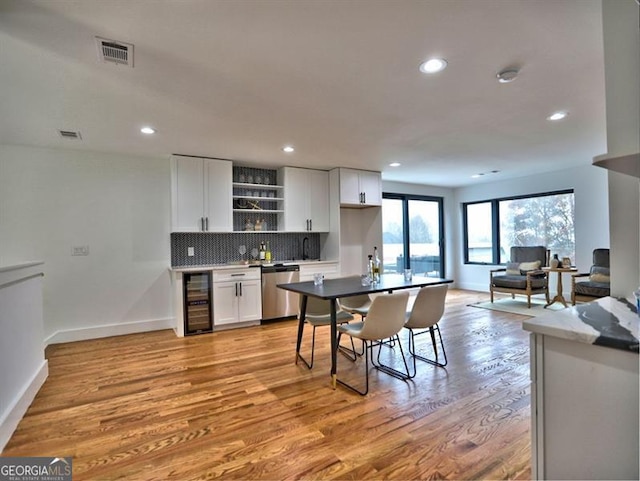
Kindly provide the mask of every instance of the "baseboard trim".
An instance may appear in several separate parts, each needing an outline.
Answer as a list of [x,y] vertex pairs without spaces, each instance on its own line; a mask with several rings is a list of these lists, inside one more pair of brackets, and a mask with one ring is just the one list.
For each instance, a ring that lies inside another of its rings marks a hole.
[[46,346],[53,344],[86,340],[145,332],[158,330],[171,329],[175,328],[175,320],[172,318],[163,319],[139,321],[117,324],[112,324],[65,330],[59,330],[44,340]]
[[31,379],[25,386],[24,390],[16,399],[12,406],[9,407],[3,417],[0,421],[0,454],[3,451],[24,415],[48,376],[48,361],[44,360],[39,368]]
[[456,287],[457,289],[473,291],[482,292],[484,292],[488,293],[489,291],[489,284],[488,282],[485,284],[463,283],[459,283]]

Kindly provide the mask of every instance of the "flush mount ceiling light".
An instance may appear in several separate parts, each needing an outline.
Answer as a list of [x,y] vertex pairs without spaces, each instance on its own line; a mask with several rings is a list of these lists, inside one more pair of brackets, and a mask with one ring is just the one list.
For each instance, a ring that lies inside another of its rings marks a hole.
[[557,111],[559,112],[555,112],[546,118],[548,119],[546,120],[555,121],[556,121],[564,119],[568,114],[568,112],[564,111]]
[[500,83],[509,83],[513,81],[517,78],[519,72],[515,69],[507,69],[500,72],[496,75],[499,82]]
[[289,153],[293,153],[295,150],[293,146],[289,145],[285,145],[282,149],[284,152]]
[[147,126],[140,128],[141,133],[149,135],[156,133],[156,131],[154,128]]
[[402,164],[398,162],[393,162],[388,165],[391,167],[398,167]]
[[424,62],[420,65],[419,70],[424,73],[431,74],[439,72],[445,69],[447,65],[447,61],[445,59],[437,58],[433,58]]

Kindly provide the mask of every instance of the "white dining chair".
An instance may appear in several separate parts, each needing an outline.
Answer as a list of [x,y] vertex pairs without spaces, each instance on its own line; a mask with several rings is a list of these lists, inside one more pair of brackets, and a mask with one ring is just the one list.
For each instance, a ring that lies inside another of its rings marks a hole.
[[[315,344],[316,328],[322,326],[331,326],[331,314],[330,301],[308,296],[305,315],[305,324],[312,326],[312,336],[310,361],[307,361],[302,355],[300,351],[297,352],[296,361],[299,357],[310,370],[313,366],[314,360]],[[352,315],[340,309],[336,313],[336,320],[338,324],[347,323],[355,319]],[[353,349],[344,348],[348,354],[344,353],[350,358],[356,350],[352,340],[351,345]]]
[[[406,291],[375,297],[372,302],[365,321],[346,324],[338,326],[339,340],[343,333],[353,338],[361,339],[364,343],[365,369],[365,389],[362,391],[341,379],[337,379],[338,383],[362,395],[367,395],[369,388],[369,356],[371,356],[372,365],[377,369],[390,375],[403,380],[408,380],[410,376],[409,370],[398,334],[403,328],[409,295]],[[389,338],[395,339],[399,346],[400,354],[405,367],[405,373],[380,362],[380,347]],[[378,356],[374,360],[373,351],[373,346],[378,346]]]
[[[437,285],[420,288],[412,308],[410,312],[406,314],[406,322],[404,327],[409,330],[409,351],[413,361],[413,375],[410,377],[415,377],[416,373],[416,359],[441,367],[447,366],[447,359],[441,334],[438,324],[444,312],[446,296],[448,288],[447,285]],[[429,332],[431,335],[432,344],[435,358],[431,359],[417,354],[416,349],[415,340],[416,336]],[[442,362],[440,362],[437,347],[435,336],[436,331],[438,335],[442,349]]]

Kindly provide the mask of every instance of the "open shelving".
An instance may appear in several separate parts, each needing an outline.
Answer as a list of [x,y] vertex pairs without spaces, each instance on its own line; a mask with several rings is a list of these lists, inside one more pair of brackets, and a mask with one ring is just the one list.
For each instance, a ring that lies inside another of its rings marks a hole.
[[[284,202],[283,186],[277,184],[277,171],[273,170],[239,166],[233,166],[232,196],[233,204],[233,231],[252,232],[278,232],[283,222]],[[255,226],[257,222],[263,227],[256,230]],[[259,180],[260,182],[247,182],[247,180]]]

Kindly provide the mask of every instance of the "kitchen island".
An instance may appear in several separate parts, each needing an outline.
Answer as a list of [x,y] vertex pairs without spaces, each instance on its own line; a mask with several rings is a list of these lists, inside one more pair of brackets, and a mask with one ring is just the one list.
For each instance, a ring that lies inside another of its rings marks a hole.
[[635,307],[625,299],[605,298],[524,321],[523,328],[531,333],[531,355],[532,479],[638,479],[639,425],[639,318]]

